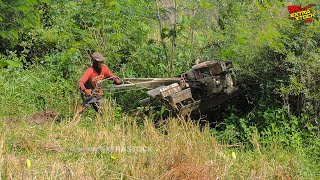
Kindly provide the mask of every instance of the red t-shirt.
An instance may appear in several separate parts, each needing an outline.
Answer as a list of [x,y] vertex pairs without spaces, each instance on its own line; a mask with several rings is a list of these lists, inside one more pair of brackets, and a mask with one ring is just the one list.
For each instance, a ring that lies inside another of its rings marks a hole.
[[[92,66],[87,69],[78,82],[78,84],[79,88],[83,91],[86,89],[92,89],[96,88],[97,84],[98,86],[100,85],[96,83],[98,82],[96,81],[103,80],[110,77],[114,77],[114,75],[113,74],[105,64],[102,64],[102,66],[101,73],[99,74],[96,72]],[[102,94],[102,91],[101,92]]]

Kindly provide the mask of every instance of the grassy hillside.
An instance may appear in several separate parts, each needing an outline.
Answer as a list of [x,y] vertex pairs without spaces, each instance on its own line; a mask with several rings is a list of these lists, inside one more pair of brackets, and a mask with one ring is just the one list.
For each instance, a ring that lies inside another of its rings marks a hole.
[[[320,20],[320,6],[317,0],[288,1],[272,0],[237,1],[229,0],[158,0],[152,1],[136,0],[16,0],[12,1],[0,1],[0,179],[208,179],[320,179]],[[79,118],[74,118],[75,109],[81,102],[80,94],[76,86],[81,74],[91,65],[90,54],[97,50],[106,57],[106,64],[117,76],[134,77],[177,77],[191,68],[196,60],[205,61],[218,60],[231,62],[240,92],[239,100],[222,106],[206,118],[193,120],[169,119],[162,125],[154,125],[155,114],[143,115],[136,113],[138,101],[147,95],[142,91],[104,92],[105,110],[103,117],[95,117],[95,112],[90,108]],[[308,22],[289,19],[288,5],[299,5],[304,7],[312,3],[310,10],[315,16]],[[59,123],[51,121],[60,113]],[[203,119],[212,124],[204,127]]]
[[221,144],[217,138],[212,135],[212,129],[205,127],[201,128],[195,123],[178,119],[169,119],[166,124],[159,128],[155,128],[152,121],[145,119],[141,122],[140,117],[119,116],[113,109],[110,100],[104,108],[106,113],[102,117],[92,118],[86,116],[79,119],[65,119],[59,124],[53,122],[42,125],[37,125],[30,119],[3,119],[0,123],[0,161],[1,177],[5,179],[32,179],[36,178],[45,179],[168,179],[293,179],[319,179],[319,167],[312,158],[302,152],[284,148],[281,144],[274,143],[267,147],[261,146],[259,136],[254,135],[251,141],[253,148],[248,150],[244,144]]

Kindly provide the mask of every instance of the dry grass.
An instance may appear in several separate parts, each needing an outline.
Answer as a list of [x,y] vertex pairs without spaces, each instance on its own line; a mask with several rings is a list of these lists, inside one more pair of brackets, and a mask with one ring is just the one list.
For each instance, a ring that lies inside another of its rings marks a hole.
[[[219,144],[211,134],[209,128],[201,129],[192,122],[176,119],[169,119],[163,127],[157,129],[149,119],[143,119],[143,125],[137,123],[138,117],[119,116],[113,111],[112,103],[106,103],[104,116],[91,119],[87,117],[65,120],[61,124],[51,123],[40,125],[32,124],[19,121],[14,124],[3,123],[0,139],[0,177],[11,179],[139,179],[269,179],[296,179],[297,164],[294,159],[277,159],[277,156],[270,157],[261,153],[258,138],[254,139],[256,150],[249,152]],[[124,149],[118,149],[115,147],[136,148],[125,152]],[[31,162],[31,166],[27,167],[26,162],[28,158]],[[231,157],[231,152],[235,153],[237,157]]]

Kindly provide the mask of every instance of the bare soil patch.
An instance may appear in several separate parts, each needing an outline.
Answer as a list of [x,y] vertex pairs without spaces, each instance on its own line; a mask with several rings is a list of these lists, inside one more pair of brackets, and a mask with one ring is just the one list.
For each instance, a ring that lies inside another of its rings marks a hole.
[[33,122],[37,124],[42,124],[54,121],[59,122],[61,118],[59,114],[59,113],[54,110],[44,110],[46,111],[41,111],[36,113],[32,115],[31,120]]

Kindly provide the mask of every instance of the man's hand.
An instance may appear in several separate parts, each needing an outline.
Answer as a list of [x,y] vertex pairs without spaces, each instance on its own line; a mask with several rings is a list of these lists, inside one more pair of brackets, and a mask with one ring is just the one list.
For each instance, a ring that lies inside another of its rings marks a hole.
[[116,77],[113,79],[114,83],[114,84],[118,85],[122,84],[122,80],[120,78]]
[[92,94],[92,90],[90,89],[85,89],[84,92],[86,96],[91,96]]

